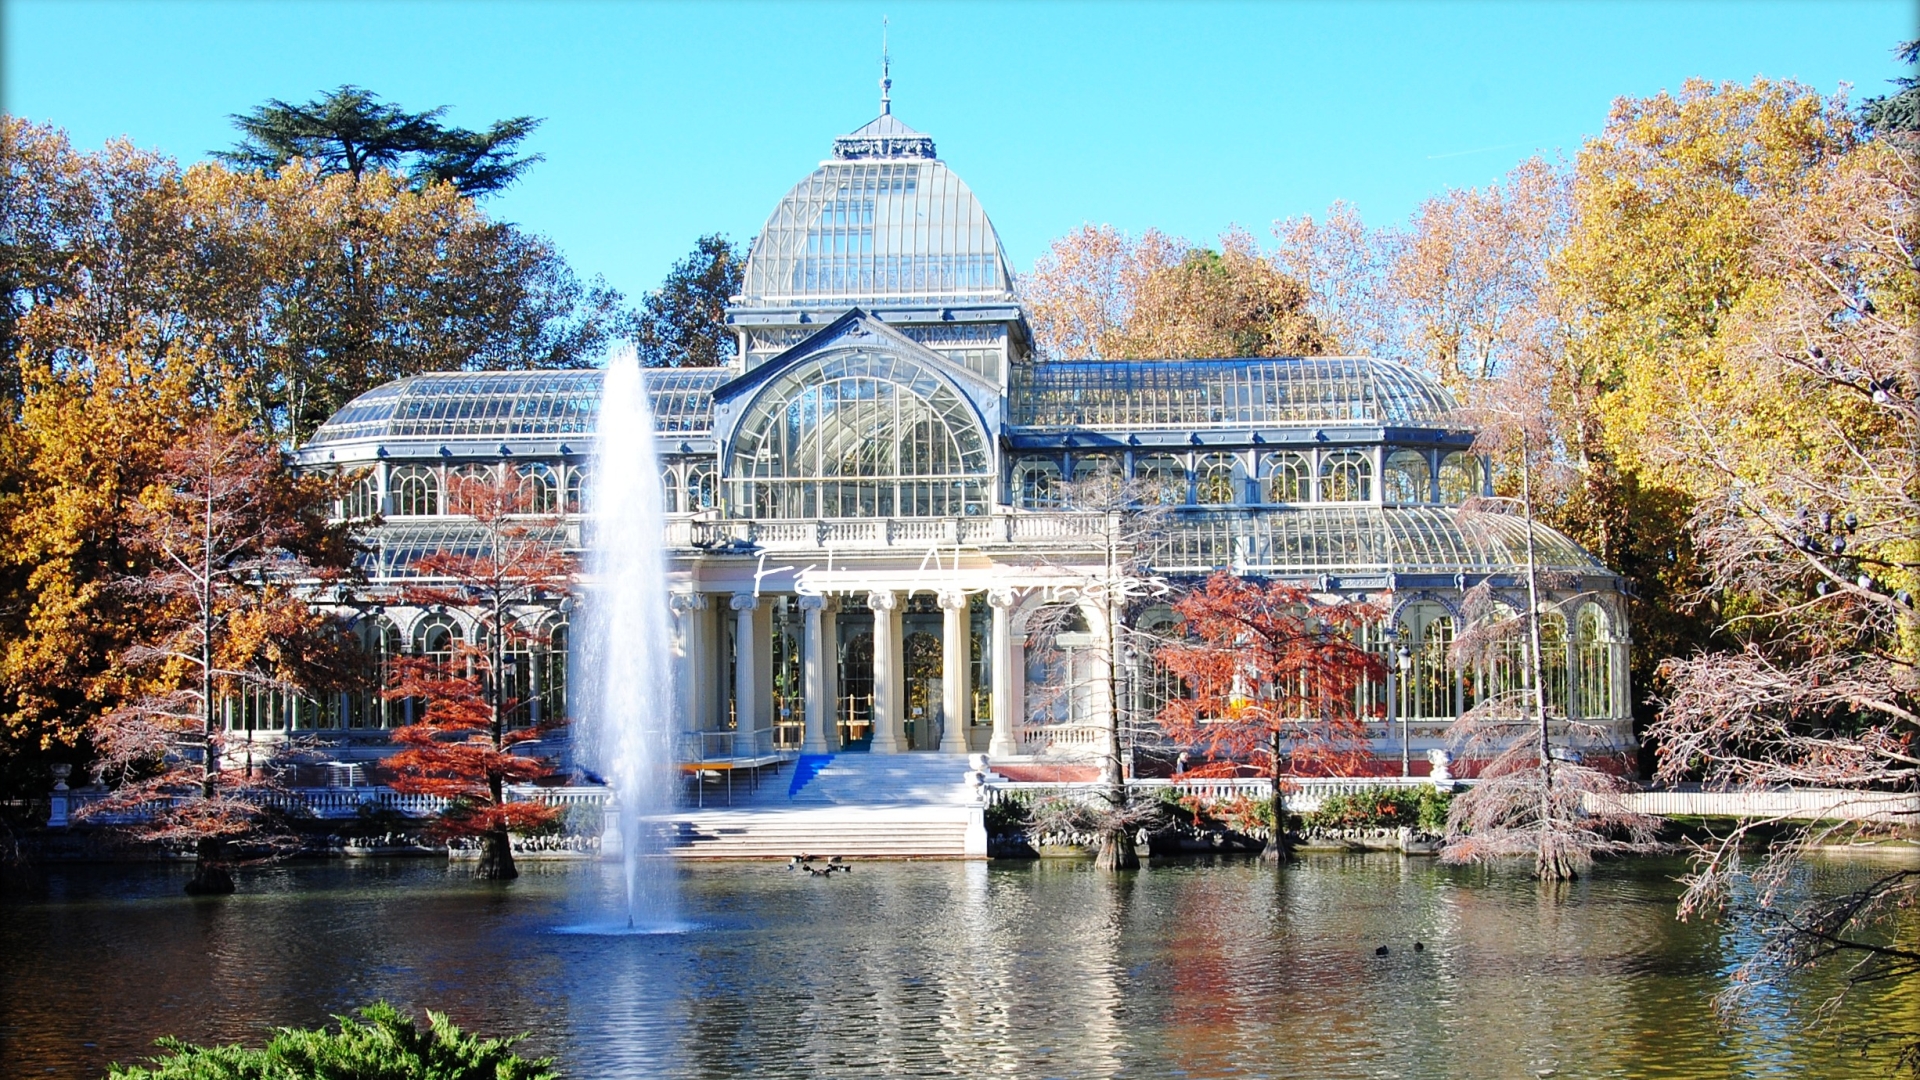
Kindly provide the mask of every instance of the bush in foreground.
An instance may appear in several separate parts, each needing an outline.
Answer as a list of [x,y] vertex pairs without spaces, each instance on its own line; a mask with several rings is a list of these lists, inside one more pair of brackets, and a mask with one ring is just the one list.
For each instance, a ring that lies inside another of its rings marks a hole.
[[264,1048],[254,1049],[236,1045],[201,1048],[170,1037],[157,1042],[167,1053],[144,1066],[111,1065],[108,1076],[114,1080],[558,1080],[550,1058],[528,1060],[510,1050],[520,1037],[486,1040],[463,1032],[443,1014],[428,1012],[429,1030],[422,1031],[415,1021],[382,1000],[358,1011],[362,1022],[340,1015],[340,1031],[279,1028]]

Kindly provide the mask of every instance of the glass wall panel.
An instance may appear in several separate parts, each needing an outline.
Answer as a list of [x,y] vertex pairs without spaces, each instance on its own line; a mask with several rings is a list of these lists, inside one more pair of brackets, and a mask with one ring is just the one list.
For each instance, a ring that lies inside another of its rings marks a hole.
[[1464,452],[1454,452],[1446,455],[1442,460],[1439,476],[1442,503],[1457,505],[1482,493],[1480,460],[1471,454]]
[[1386,503],[1415,504],[1431,502],[1431,475],[1425,454],[1410,450],[1397,450],[1390,454],[1385,465],[1383,495]]
[[1195,468],[1195,497],[1199,504],[1229,504],[1237,501],[1235,491],[1236,456],[1229,454],[1209,454],[1200,458]]
[[389,476],[389,490],[391,494],[391,515],[396,516],[429,516],[440,514],[438,480],[433,470],[425,466],[413,465],[394,469]]
[[1270,503],[1303,503],[1311,500],[1311,469],[1305,457],[1299,453],[1284,452],[1264,454],[1262,461],[1265,500]]
[[1368,456],[1361,451],[1347,450],[1326,455],[1320,466],[1320,500],[1330,502],[1364,502],[1371,500],[1372,463]]

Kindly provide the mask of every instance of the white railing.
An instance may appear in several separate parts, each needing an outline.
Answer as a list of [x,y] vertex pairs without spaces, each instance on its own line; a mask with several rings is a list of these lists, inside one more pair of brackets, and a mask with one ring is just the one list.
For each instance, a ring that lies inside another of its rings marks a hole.
[[1667,817],[1677,816],[1884,822],[1920,822],[1920,794],[1815,789],[1765,791],[1703,791],[1673,790],[1632,792],[1614,796],[1588,795],[1585,800],[1589,809],[1603,808]]
[[695,521],[684,518],[667,521],[665,536],[667,546],[679,549],[747,541],[767,550],[852,549],[963,543],[975,547],[1007,544],[1084,546],[1105,539],[1109,525],[1106,515],[1064,512],[1020,512],[970,517]]
[[1050,750],[1104,749],[1108,737],[1107,728],[1097,724],[1062,724],[1058,725],[1019,725],[1016,740],[1023,754],[1038,755]]
[[[1196,797],[1207,801],[1242,798],[1266,799],[1271,797],[1271,782],[1263,778],[1180,778],[1172,779],[1135,779],[1127,782],[1130,794],[1149,798],[1169,790],[1183,797]],[[1425,777],[1365,777],[1361,778],[1288,778],[1286,798],[1288,809],[1299,813],[1316,810],[1329,795],[1351,795],[1378,789],[1417,789],[1431,785]],[[986,795],[990,804],[1011,798],[1092,797],[1105,789],[1100,782],[1023,782],[1005,781],[986,784]]]
[[[363,807],[418,818],[431,816],[445,809],[449,800],[438,796],[397,792],[383,785],[352,788],[290,788],[250,792],[246,797],[260,805],[307,812],[320,819],[349,819],[360,815]],[[548,788],[529,786],[514,786],[507,788],[508,801],[532,801],[559,806],[601,806],[609,798],[606,788],[586,786]],[[65,792],[69,813],[76,813],[84,806],[107,799],[107,792],[78,790]],[[136,821],[146,816],[137,808],[96,817],[101,824],[116,824]],[[174,806],[184,802],[186,797],[173,797]]]

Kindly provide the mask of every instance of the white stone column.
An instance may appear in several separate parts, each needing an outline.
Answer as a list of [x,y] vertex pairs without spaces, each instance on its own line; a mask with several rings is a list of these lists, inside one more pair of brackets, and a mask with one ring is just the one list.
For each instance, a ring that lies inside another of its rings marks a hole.
[[940,749],[943,753],[964,755],[969,751],[967,736],[971,715],[971,687],[969,598],[963,590],[940,590],[937,601],[943,612],[942,733]]
[[756,672],[757,641],[755,613],[759,605],[759,598],[749,592],[732,595],[730,607],[736,613],[735,647],[735,754],[739,756],[753,756],[757,753],[755,745],[759,709]]
[[803,594],[798,601],[804,620],[804,736],[801,751],[808,754],[823,754],[831,752],[834,747],[830,731],[832,720],[832,697],[830,689],[830,655],[824,630],[826,597]]
[[872,710],[873,732],[871,750],[875,753],[897,753],[901,752],[900,711],[902,672],[899,616],[900,596],[893,591],[871,591],[868,595],[868,606],[873,612],[873,697]]
[[[697,732],[704,728],[704,711],[701,707],[701,692],[709,685],[711,660],[705,634],[705,614],[708,604],[706,594],[694,592],[674,592],[670,598],[670,607],[676,617],[679,651],[676,673],[676,704],[681,714],[679,718],[680,731]],[[703,756],[705,751],[703,746],[696,753]]]
[[1011,612],[1016,600],[1012,589],[998,588],[987,593],[991,612],[991,665],[990,678],[993,733],[988,750],[989,758],[997,760],[1017,754],[1013,725],[1014,699],[1014,652],[1011,629]]

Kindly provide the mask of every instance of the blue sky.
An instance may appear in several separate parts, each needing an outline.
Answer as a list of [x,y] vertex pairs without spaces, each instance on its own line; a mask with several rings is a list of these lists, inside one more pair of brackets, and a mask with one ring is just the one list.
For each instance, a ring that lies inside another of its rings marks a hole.
[[517,113],[548,118],[529,145],[548,159],[488,209],[552,238],[583,275],[600,274],[631,295],[649,289],[704,231],[749,241],[783,192],[827,155],[831,139],[876,114],[880,17],[891,18],[896,115],[936,138],[942,156],[975,188],[1021,270],[1055,237],[1087,221],[1206,238],[1235,222],[1263,235],[1270,221],[1349,199],[1373,222],[1403,219],[1427,196],[1491,180],[1533,152],[1571,151],[1603,125],[1611,99],[1677,88],[1684,79],[1795,78],[1829,93],[1847,81],[1857,97],[1882,92],[1897,70],[1891,47],[1916,33],[1911,3],[1485,4],[787,4],[479,3],[105,2],[5,0],[4,85],[6,111],[64,127],[85,148],[119,135],[187,160],[234,141],[228,117],[272,97],[303,101],[344,82],[361,85],[412,109],[451,104],[451,121],[473,127]]

